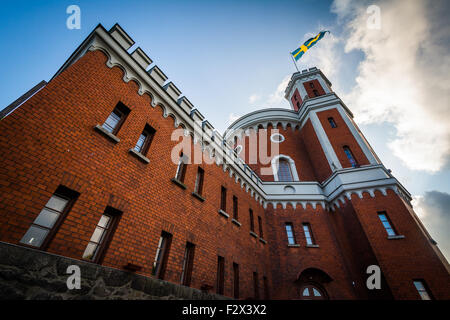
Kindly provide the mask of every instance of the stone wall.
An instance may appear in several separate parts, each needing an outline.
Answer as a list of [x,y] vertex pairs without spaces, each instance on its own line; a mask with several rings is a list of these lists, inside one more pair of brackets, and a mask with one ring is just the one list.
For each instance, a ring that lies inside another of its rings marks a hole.
[[[107,299],[201,299],[209,300],[218,299],[226,299],[226,297],[171,283],[166,281],[155,279],[116,269],[40,251],[11,244],[0,242],[0,299],[38,299],[51,300],[74,299],[78,300]],[[67,286],[67,280],[70,274],[65,273],[69,265],[76,265],[80,267],[81,273],[81,288],[69,290]]]

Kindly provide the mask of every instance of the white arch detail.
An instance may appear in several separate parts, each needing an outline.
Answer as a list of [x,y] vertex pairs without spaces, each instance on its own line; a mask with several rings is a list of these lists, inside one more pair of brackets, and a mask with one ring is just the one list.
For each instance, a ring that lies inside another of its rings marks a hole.
[[271,165],[274,177],[274,181],[279,181],[278,176],[278,166],[277,166],[279,159],[283,159],[287,160],[290,166],[291,171],[293,179],[293,181],[300,181],[298,175],[296,168],[295,161],[290,157],[286,155],[280,154],[280,155],[273,157],[271,161]]

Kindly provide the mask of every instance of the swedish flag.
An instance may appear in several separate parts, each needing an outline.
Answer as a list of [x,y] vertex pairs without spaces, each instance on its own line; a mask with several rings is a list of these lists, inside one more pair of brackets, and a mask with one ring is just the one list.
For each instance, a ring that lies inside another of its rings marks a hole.
[[319,34],[312,38],[311,38],[304,42],[304,44],[299,47],[299,48],[292,52],[291,53],[291,54],[295,60],[296,61],[298,61],[307,50],[318,42],[324,36],[326,32],[330,32],[328,31],[321,31]]

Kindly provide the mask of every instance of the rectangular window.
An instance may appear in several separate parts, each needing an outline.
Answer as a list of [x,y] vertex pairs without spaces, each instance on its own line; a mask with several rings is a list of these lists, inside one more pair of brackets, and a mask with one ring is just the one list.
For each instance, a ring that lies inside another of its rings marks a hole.
[[289,244],[294,245],[292,244],[296,244],[296,242],[293,227],[292,223],[286,223],[285,226],[287,235],[288,243]]
[[238,220],[238,198],[235,196],[233,196],[233,218],[236,220]]
[[155,129],[148,125],[146,125],[136,144],[134,148],[135,151],[140,153],[144,155],[146,155],[152,141],[154,135],[156,131]]
[[156,252],[155,259],[152,268],[152,275],[156,276],[159,279],[164,279],[164,276],[168,258],[169,253],[172,240],[172,235],[164,231],[161,234]]
[[112,134],[117,134],[121,126],[125,120],[130,111],[123,103],[119,102],[111,113],[103,124],[102,127]]
[[414,280],[413,282],[422,300],[432,300],[432,298],[430,292],[427,287],[424,281],[422,280]]
[[314,245],[315,243],[312,232],[311,227],[309,223],[303,223],[303,228],[307,244],[308,245]]
[[187,242],[183,259],[182,269],[181,280],[181,284],[186,286],[190,286],[193,266],[194,255],[195,245],[189,242]]
[[263,277],[264,293],[264,299],[267,300],[269,299],[269,291],[268,280],[266,276]]
[[82,258],[93,261],[97,263],[100,263],[107,249],[112,238],[113,233],[117,225],[118,219],[120,218],[121,212],[111,207],[106,207],[106,208],[97,225],[83,254]]
[[226,188],[222,186],[221,189],[221,198],[220,209],[226,212],[226,196],[227,190]]
[[223,257],[219,256],[218,257],[217,276],[217,293],[223,295],[224,291],[224,277],[225,261]]
[[254,226],[254,221],[253,210],[251,209],[249,209],[250,225],[250,229],[253,233],[255,231]]
[[194,190],[197,194],[202,195],[203,184],[204,176],[204,170],[200,167],[198,167],[198,169],[195,184],[195,188]]
[[336,128],[337,126],[333,118],[331,117],[329,117],[328,120],[330,124],[330,125],[332,128]]
[[233,263],[233,295],[235,299],[238,299],[239,297],[239,266],[237,263]]
[[175,177],[178,181],[183,182],[184,182],[186,170],[188,159],[189,158],[182,153],[180,155],[179,163],[177,169],[176,175]]
[[253,272],[253,276],[254,292],[254,297],[255,299],[259,299],[259,287],[258,274],[257,272]]
[[20,241],[20,243],[42,249],[45,249],[64,219],[67,213],[79,194],[67,188],[60,186],[50,198],[47,203],[36,218]]
[[359,167],[359,166],[350,149],[348,146],[344,146],[343,148],[346,155],[352,167]]
[[259,235],[262,239],[264,235],[263,236],[263,231],[262,220],[260,216],[258,216],[259,231]]
[[379,212],[378,215],[389,237],[390,236],[395,236],[396,234],[396,233],[390,222],[388,217],[387,216],[386,212]]

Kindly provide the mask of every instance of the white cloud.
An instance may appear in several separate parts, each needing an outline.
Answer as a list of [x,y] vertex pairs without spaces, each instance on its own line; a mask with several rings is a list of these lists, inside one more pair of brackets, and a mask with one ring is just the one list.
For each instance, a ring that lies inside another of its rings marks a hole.
[[259,100],[261,97],[261,96],[255,93],[256,94],[252,94],[249,98],[249,103],[252,104]]
[[424,196],[414,196],[412,203],[414,207],[414,210],[434,240],[436,240],[440,249],[447,259],[450,259],[450,235],[448,231],[450,228],[450,215],[448,208],[450,205],[450,194],[437,191],[427,191]]
[[429,172],[437,172],[446,165],[450,154],[450,114],[449,110],[450,84],[448,80],[450,69],[450,54],[448,48],[448,29],[445,24],[440,24],[444,10],[432,7],[447,6],[445,2],[439,1],[427,4],[423,1],[382,1],[374,2],[381,8],[381,30],[368,29],[366,23],[369,16],[366,12],[367,7],[374,3],[347,0],[335,0],[331,10],[338,14],[338,21],[346,21],[347,36],[345,51],[360,50],[366,55],[358,68],[355,88],[342,98],[355,114],[355,120],[360,123],[380,123],[386,121],[392,123],[397,130],[396,136],[388,145],[393,154],[402,160],[407,167],[413,170],[425,170]]
[[267,100],[269,105],[269,107],[287,107],[288,105],[284,97],[284,92],[288,84],[292,74],[288,74],[290,75],[285,76],[279,84],[274,92],[269,95]]

